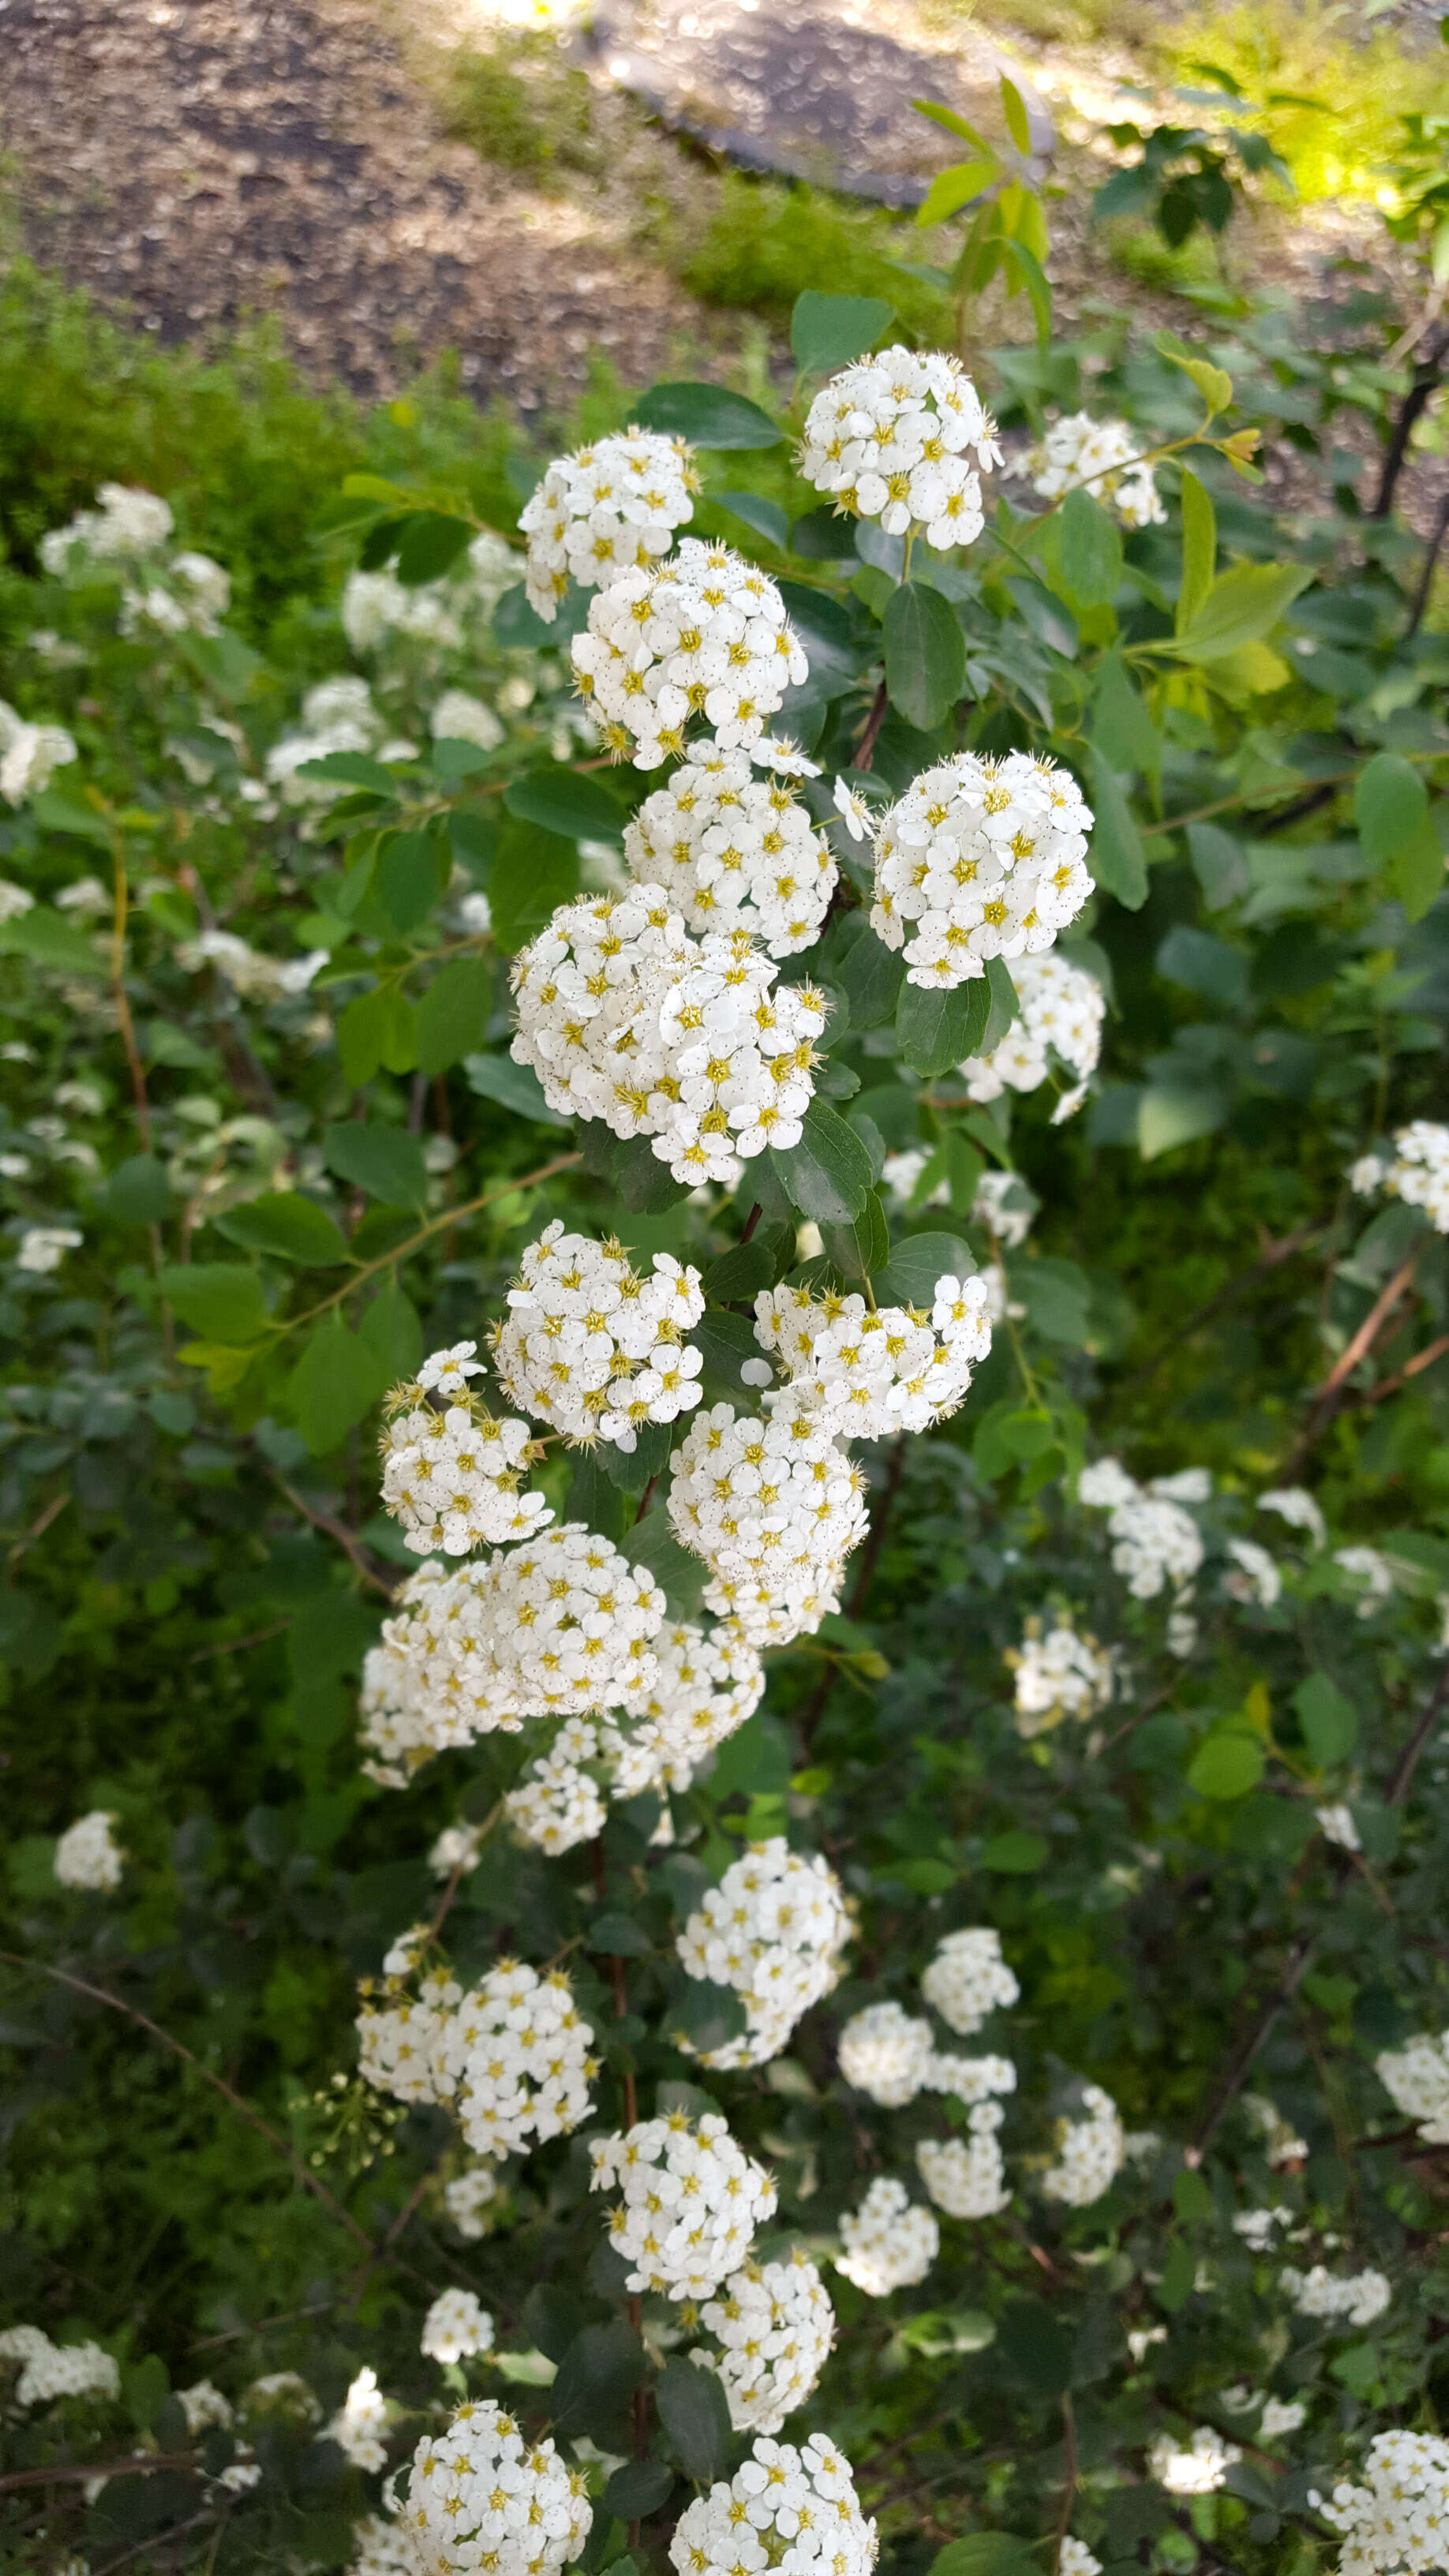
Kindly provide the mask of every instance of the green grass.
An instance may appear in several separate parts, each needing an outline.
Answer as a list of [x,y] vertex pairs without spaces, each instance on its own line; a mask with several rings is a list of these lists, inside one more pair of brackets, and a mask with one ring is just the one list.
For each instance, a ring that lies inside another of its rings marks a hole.
[[587,77],[564,61],[552,37],[525,35],[498,39],[492,46],[463,45],[447,60],[440,81],[446,131],[496,166],[538,181],[557,164],[588,171],[596,166],[597,149],[593,141],[592,97]]
[[837,201],[810,188],[731,173],[724,178],[700,227],[661,226],[654,248],[686,285],[707,304],[757,311],[773,321],[787,321],[797,295],[804,289],[888,298],[903,323],[924,337],[954,343],[952,299],[927,283],[902,275],[895,263],[927,261],[933,237],[920,233],[912,222]]

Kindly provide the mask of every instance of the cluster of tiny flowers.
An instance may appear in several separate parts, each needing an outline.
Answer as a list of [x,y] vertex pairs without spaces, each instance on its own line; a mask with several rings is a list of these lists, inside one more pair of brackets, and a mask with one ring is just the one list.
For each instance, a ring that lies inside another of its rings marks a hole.
[[620,898],[583,898],[559,908],[546,929],[515,959],[512,972],[518,1022],[512,1055],[537,1073],[550,1106],[563,1115],[599,1120],[623,1140],[643,1135],[677,1181],[734,1186],[746,1161],[771,1145],[784,1150],[799,1142],[804,1114],[813,1096],[814,1041],[824,1028],[825,1002],[809,984],[776,986],[776,969],[742,930],[691,941],[678,914],[642,888]]
[[1310,2489],[1308,2503],[1344,2537],[1338,2576],[1422,2576],[1444,2567],[1449,2549],[1449,2441],[1434,2435],[1392,2429],[1373,2438],[1364,2464],[1365,2484],[1338,2483],[1329,2500]]
[[623,571],[644,568],[670,550],[676,529],[693,516],[693,498],[700,486],[691,451],[683,439],[631,428],[554,459],[517,522],[528,542],[525,580],[528,602],[545,622],[552,623],[571,579],[579,588],[606,588]]
[[736,1619],[723,1618],[707,1632],[688,1621],[666,1628],[653,1641],[657,1670],[652,1684],[633,1698],[625,1713],[630,1721],[624,1769],[643,1786],[664,1783],[683,1791],[702,1762],[753,1713],[764,1693],[765,1675],[761,1658]]
[[1057,1064],[1066,1070],[1072,1081],[1054,1109],[1052,1124],[1060,1124],[1077,1110],[1099,1061],[1106,1004],[1102,986],[1094,976],[1056,954],[1022,955],[1013,971],[1019,1017],[990,1055],[973,1058],[960,1067],[970,1100],[984,1105],[1010,1089],[1024,1094],[1036,1091]]
[[458,2234],[467,2241],[480,2241],[487,2231],[482,2213],[497,2196],[498,2184],[496,2171],[491,2164],[477,2164],[447,2181],[443,2187],[443,2202],[448,2220]]
[[844,2080],[884,2108],[902,2107],[914,2099],[923,2087],[935,2044],[928,2021],[908,2014],[896,2001],[883,2001],[860,2010],[840,2029],[837,2060]]
[[[5,701],[0,699],[0,797],[15,807],[45,789],[56,768],[77,759],[77,745],[69,732],[58,724],[28,721]],[[11,914],[30,909],[34,899],[25,894],[23,902],[6,904],[5,910]]]
[[421,2353],[446,2365],[491,2350],[494,2340],[494,2320],[473,2291],[451,2287],[432,2302],[425,2316],[421,2340]]
[[713,2069],[759,2066],[780,2053],[798,2021],[838,1980],[851,1922],[839,1883],[823,1856],[802,1857],[780,1836],[750,1846],[706,1895],[677,1938],[676,1951],[687,1974],[735,1990],[745,2007],[746,2032],[699,2056]]
[[1361,1840],[1352,1809],[1342,1801],[1316,1806],[1314,1810],[1315,1819],[1326,1840],[1345,1850],[1356,1852],[1361,1849]]
[[612,1237],[602,1244],[555,1221],[521,1254],[518,1281],[508,1292],[509,1315],[497,1328],[493,1342],[494,1366],[510,1400],[560,1433],[569,1447],[603,1441],[632,1453],[640,1430],[651,1423],[671,1423],[700,1400],[701,1352],[684,1337],[705,1311],[698,1270],[657,1254],[648,1276],[635,1271],[623,1246]]
[[1356,2275],[1334,2276],[1321,2264],[1314,2264],[1306,2274],[1290,2266],[1280,2272],[1280,2285],[1300,2314],[1327,2320],[1342,2320],[1345,2324],[1359,2329],[1373,2323],[1390,2305],[1392,2293],[1388,2278],[1371,2267]]
[[1027,452],[1026,470],[1038,495],[1053,501],[1072,490],[1084,488],[1132,529],[1166,522],[1151,465],[1141,459],[1141,440],[1123,420],[1094,421],[1081,411],[1049,424],[1042,439]]
[[1047,2198],[1075,2208],[1091,2205],[1109,2189],[1126,2158],[1125,2132],[1116,2105],[1102,2088],[1089,2084],[1082,2089],[1083,2118],[1058,2123],[1058,2161],[1043,2174],[1040,2187]]
[[607,1805],[596,1781],[582,1765],[599,1758],[599,1730],[590,1720],[576,1717],[566,1720],[548,1753],[529,1766],[518,1786],[504,1797],[506,1814],[520,1839],[554,1858],[601,1833],[607,1818]]
[[407,2500],[396,2508],[410,2544],[415,2576],[548,2576],[580,2556],[593,2522],[583,2471],[568,2468],[547,2436],[528,2443],[517,2422],[493,2400],[463,2405],[441,2437],[423,2436],[412,2458]]
[[181,548],[138,582],[130,581],[123,586],[119,631],[129,639],[144,635],[148,626],[167,636],[193,632],[210,636],[218,633],[231,604],[231,580],[224,568],[204,553]]
[[39,550],[42,569],[50,576],[63,579],[81,577],[94,565],[125,565],[164,547],[173,530],[173,515],[167,502],[144,489],[107,481],[97,489],[98,509],[79,512],[70,522],[41,536]]
[[1266,1492],[1258,1497],[1257,1508],[1281,1517],[1290,1527],[1305,1531],[1313,1549],[1321,1549],[1326,1542],[1327,1527],[1323,1512],[1315,1497],[1305,1488],[1289,1487]]
[[[441,1412],[428,1403],[427,1369],[417,1382],[394,1389],[387,1409],[398,1408],[381,1440],[383,1505],[401,1525],[406,1545],[417,1554],[465,1555],[480,1545],[498,1545],[530,1537],[554,1518],[542,1495],[522,1490],[528,1466],[538,1454],[525,1423],[512,1417],[496,1419],[466,1389]],[[458,1346],[470,1355],[460,1364],[453,1353],[434,1355],[473,1372],[472,1344]]]
[[871,926],[887,948],[905,951],[909,983],[929,989],[948,989],[985,974],[987,960],[1047,950],[1080,911],[1094,887],[1085,863],[1092,816],[1073,777],[1043,757],[1016,752],[991,760],[966,751],[925,770],[886,812],[877,831]]
[[1102,2564],[1084,2543],[1068,2534],[1062,2541],[1058,2552],[1056,2576],[1102,2576]]
[[188,2432],[194,2435],[212,2426],[229,2427],[233,2420],[233,2410],[229,2401],[208,2379],[173,2392],[185,2417]]
[[690,718],[701,716],[725,751],[756,744],[789,687],[808,677],[808,660],[787,619],[780,590],[761,570],[724,545],[684,539],[673,557],[656,568],[625,571],[590,604],[587,632],[574,636],[570,648],[576,681],[607,749],[647,770],[683,753]]
[[1186,2447],[1172,2434],[1160,2433],[1149,2446],[1148,2463],[1151,2475],[1170,2493],[1189,2495],[1211,2494],[1223,2485],[1228,2469],[1242,2459],[1241,2450],[1210,2427],[1196,2427]]
[[916,2151],[918,2168],[930,2196],[947,2215],[960,2220],[976,2220],[994,2215],[1008,2206],[1011,2195],[1005,2183],[1004,2163],[998,2135],[1004,2116],[998,2102],[980,2102],[968,2113],[968,2137],[920,2141]]
[[1267,1608],[1274,1607],[1282,1594],[1282,1577],[1276,1562],[1268,1550],[1250,1540],[1229,1536],[1224,1544],[1230,1565],[1223,1578],[1224,1589],[1234,1600]]
[[1251,2251],[1259,2253],[1269,2251],[1273,2245],[1275,2227],[1289,2225],[1293,2213],[1285,2204],[1269,2207],[1253,2207],[1235,2214],[1232,2223],[1234,2232],[1246,2243]]
[[786,779],[757,777],[748,751],[726,750],[708,738],[692,744],[682,765],[641,806],[624,833],[625,859],[635,880],[662,891],[693,933],[742,929],[758,937],[770,955],[779,958],[804,950],[818,938],[839,873],[833,854]]
[[749,2263],[728,2278],[714,2298],[702,2308],[700,2322],[718,2341],[719,2354],[700,2352],[693,2357],[716,2367],[724,2387],[734,2430],[774,2435],[815,2387],[830,2351],[834,2332],[834,2310],[816,2265],[797,2253],[789,2260],[758,2265]]
[[121,1883],[125,1854],[113,1839],[112,1828],[116,1820],[112,1812],[96,1810],[75,1821],[58,1839],[53,1860],[53,1872],[59,1884],[73,1889],[112,1893]]
[[898,344],[851,365],[831,379],[810,405],[798,459],[801,477],[833,498],[839,510],[864,519],[879,519],[886,534],[923,533],[929,545],[939,550],[972,542],[983,530],[981,475],[1002,462],[994,424],[956,358],[943,351],[913,352]]
[[664,1621],[664,1596],[648,1569],[630,1564],[611,1542],[569,1522],[529,1542],[423,1583],[414,1578],[402,1589],[399,1610],[383,1624],[383,1643],[401,1659],[401,1691],[420,1731],[437,1747],[462,1743],[496,1728],[515,1732],[528,1717],[574,1714],[624,1700],[652,1686],[657,1668],[649,1643]]
[[1115,1677],[1112,1654],[1061,1621],[1044,1634],[1026,1634],[1019,1648],[1007,1650],[1006,1659],[1014,1671],[1017,1732],[1027,1740],[1055,1728],[1066,1719],[1085,1720],[1104,1708],[1112,1697]]
[[1367,1194],[1381,1188],[1424,1211],[1436,1231],[1449,1234],[1449,1126],[1417,1119],[1396,1132],[1391,1151],[1365,1157],[1352,1166],[1349,1185],[1358,1194]]
[[755,1339],[782,1359],[791,1376],[793,1396],[821,1427],[836,1437],[870,1439],[928,1429],[957,1410],[969,1389],[973,1365],[990,1354],[989,1285],[982,1276],[944,1274],[937,1280],[932,1308],[868,1307],[863,1296],[830,1294],[816,1300],[807,1289],[782,1287],[757,1293]]
[[120,2373],[114,2357],[93,2342],[58,2347],[37,2327],[22,2325],[0,2332],[0,2361],[21,2364],[13,2398],[18,2406],[28,2407],[67,2397],[112,2401],[120,2396]]
[[675,2301],[708,2297],[747,2258],[756,2226],[775,2212],[776,2194],[773,2179],[738,2147],[720,2114],[706,2114],[696,2122],[681,2113],[671,2113],[591,2143],[591,2189],[616,2189],[620,2196],[608,2215],[608,2242],[629,2263],[628,2290],[665,2292]]
[[[822,1609],[836,1607],[834,1596],[846,1557],[863,1536],[867,1525],[863,1479],[844,1451],[804,1405],[776,1404],[766,1419],[738,1415],[723,1402],[697,1416],[674,1458],[668,1510],[680,1543],[704,1560],[716,1580],[705,1595],[712,1607],[737,1614],[751,1642],[757,1642],[759,1603],[749,1588],[758,1587],[770,1597],[788,1636],[817,1623]],[[744,1594],[728,1595],[730,1584],[746,1587]]]
[[[368,2083],[406,2103],[450,2103],[458,2117],[466,2144],[477,2154],[497,2158],[574,2129],[590,2110],[589,2086],[598,2066],[589,2049],[594,2034],[578,2012],[567,1977],[559,1970],[542,1977],[530,1966],[504,1960],[469,1994],[443,1973],[423,1978],[416,2001],[406,1995],[403,1974],[388,1974],[378,2002],[367,1982],[359,2021],[359,2071]],[[405,1943],[388,1957],[407,1968]]]
[[1108,1509],[1113,1568],[1124,1577],[1134,1598],[1145,1600],[1157,1599],[1169,1581],[1177,1588],[1191,1582],[1203,1563],[1203,1542],[1199,1529],[1170,1487],[1182,1487],[1184,1479],[1158,1479],[1143,1488],[1110,1456],[1083,1470],[1078,1485],[1078,1498],[1086,1507]]
[[417,2576],[418,2564],[409,2536],[403,2527],[371,2512],[363,2516],[352,2526],[352,2558],[348,2576]]
[[[401,1653],[381,1642],[364,1654],[359,1699],[359,1738],[363,1753],[362,1773],[384,1787],[402,1788],[440,1748],[443,1739],[435,1733],[432,1711],[415,1697],[410,1688],[408,1663]],[[430,1561],[409,1578],[398,1598],[400,1608],[420,1596],[428,1583],[444,1581],[448,1570],[441,1561]],[[450,1740],[466,1741],[460,1733]]]
[[1001,1958],[1000,1935],[991,1927],[974,1927],[946,1934],[921,1979],[922,1996],[960,2036],[971,2036],[994,2009],[1016,2003],[1020,1991],[1017,1979]]
[[756,2571],[783,2570],[785,2576],[869,2576],[878,2552],[877,2528],[860,2510],[849,2465],[822,2434],[814,2434],[801,2449],[759,2436],[749,2457],[729,2482],[718,2482],[688,2506],[675,2527],[668,2554],[678,2576],[756,2576]]
[[350,2384],[344,2404],[325,2427],[327,2437],[335,2442],[351,2465],[368,2473],[378,2473],[386,2467],[385,2437],[388,2420],[388,2402],[380,2390],[375,2371],[365,2366]]
[[1262,2096],[1250,2094],[1244,2096],[1244,2110],[1252,2124],[1262,2135],[1267,2163],[1276,2169],[1295,2164],[1306,2158],[1309,2152],[1308,2142],[1298,2134],[1294,2126],[1282,2117],[1270,2100]]
[[1408,2118],[1420,2124],[1425,2144],[1449,2144],[1449,2031],[1436,2038],[1426,2034],[1416,2035],[1402,2050],[1382,2052],[1375,2060],[1375,2072],[1399,2110]]
[[939,2225],[931,2211],[911,2202],[904,2184],[893,2178],[879,2177],[872,2182],[858,2211],[843,2214],[839,2230],[845,2251],[834,2258],[836,2269],[870,2297],[885,2297],[898,2287],[914,2285],[924,2278],[939,2252]]

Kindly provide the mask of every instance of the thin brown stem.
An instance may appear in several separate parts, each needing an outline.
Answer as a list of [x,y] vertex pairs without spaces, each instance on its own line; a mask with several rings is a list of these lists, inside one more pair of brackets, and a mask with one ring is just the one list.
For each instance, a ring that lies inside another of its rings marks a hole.
[[752,1205],[740,1237],[740,1244],[748,1243],[754,1234],[762,1213],[762,1203],[755,1201]]
[[191,2454],[172,2455],[150,2454],[97,2463],[53,2464],[0,2475],[0,2492],[54,2483],[82,2483],[121,2475],[148,2474],[173,2470],[195,2470],[199,2464]]
[[111,963],[112,995],[131,1082],[137,1128],[143,1151],[148,1154],[152,1151],[152,1134],[145,1076],[125,986],[125,969],[128,905],[128,880],[124,856],[118,838],[114,848],[114,900]]
[[854,752],[852,766],[858,770],[868,771],[872,768],[875,744],[888,709],[889,700],[886,680],[882,678]]
[[1416,635],[1428,605],[1440,553],[1449,530],[1449,492],[1445,493],[1438,510],[1411,605],[1403,641],[1410,641]]
[[1119,1392],[1129,1392],[1151,1379],[1166,1359],[1261,1279],[1276,1270],[1316,1238],[1319,1229],[1307,1225],[1266,1246],[1257,1259],[1187,1317],[1147,1363],[1121,1383]]
[[1354,1334],[1316,1394],[1308,1421],[1283,1471],[1284,1482],[1295,1483],[1307,1458],[1346,1399],[1342,1391],[1353,1369],[1363,1360],[1411,1284],[1419,1255],[1416,1250],[1400,1265]]
[[292,1618],[288,1616],[270,1623],[266,1626],[240,1638],[193,1650],[187,1659],[192,1664],[241,1652],[286,1632],[292,1625]]
[[1060,2568],[1063,2545],[1068,2535],[1076,2499],[1078,2476],[1078,2458],[1074,2409],[1070,2391],[1063,2391],[1061,2398],[1064,2441],[1063,2493],[1055,2533],[1053,2565],[1054,2571]]
[[1297,1991],[1316,1947],[1316,1933],[1301,1936],[1294,1946],[1276,1988],[1233,2057],[1226,2078],[1214,2102],[1200,2126],[1194,2143],[1193,2160],[1199,2163],[1227,2111],[1242,2086],[1259,2051],[1282,2010]]
[[71,1498],[71,1488],[63,1487],[58,1493],[51,1497],[32,1524],[12,1545],[6,1557],[6,1571],[12,1570],[52,1524]]
[[354,1534],[335,1516],[314,1511],[293,1488],[279,1470],[271,1469],[272,1480],[292,1508],[310,1525],[340,1546],[362,1581],[385,1599],[390,1601],[402,1578],[390,1578],[383,1575],[369,1558]]
[[370,1277],[403,1261],[439,1231],[458,1224],[502,1197],[539,1185],[562,1171],[576,1167],[582,1158],[579,1152],[558,1156],[533,1171],[506,1179],[462,1205],[450,1207],[421,1226],[414,1234],[384,1254],[352,1269],[343,1285],[303,1313],[288,1320],[282,1330],[288,1334],[328,1313],[348,1298]]
[[1406,1798],[1419,1762],[1449,1702],[1449,1659],[1441,1667],[1437,1683],[1425,1708],[1397,1763],[1384,1796],[1386,1806],[1399,1805]]
[[1347,1390],[1344,1399],[1345,1403],[1376,1404],[1400,1391],[1403,1386],[1449,1352],[1449,1333],[1440,1336],[1389,1377],[1364,1390]]
[[635,1527],[643,1520],[647,1513],[659,1480],[659,1470],[649,1477],[641,1496],[635,1516]]

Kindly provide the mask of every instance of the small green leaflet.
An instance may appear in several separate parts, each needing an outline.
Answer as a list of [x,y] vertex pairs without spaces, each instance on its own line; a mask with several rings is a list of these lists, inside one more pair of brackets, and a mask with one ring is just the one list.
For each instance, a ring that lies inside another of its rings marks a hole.
[[1411,922],[1422,918],[1443,888],[1445,863],[1432,825],[1426,787],[1418,771],[1399,755],[1383,751],[1370,760],[1355,784],[1355,818],[1364,851],[1375,871],[1402,903]]
[[895,589],[887,604],[883,621],[886,682],[891,702],[910,725],[923,732],[936,731],[964,691],[966,676],[965,635],[955,611],[938,590],[919,582],[904,582]]
[[913,1070],[925,1077],[939,1075],[978,1054],[992,1008],[991,989],[984,974],[945,990],[926,990],[905,981],[901,986],[896,1019],[896,1033],[901,1050]]
[[790,332],[792,350],[801,373],[829,375],[871,349],[895,318],[893,305],[881,298],[832,295],[805,289],[798,297],[792,312]]
[[684,438],[695,446],[718,451],[771,448],[783,442],[785,432],[761,408],[741,395],[712,384],[688,381],[659,383],[647,390],[633,414],[641,427]]

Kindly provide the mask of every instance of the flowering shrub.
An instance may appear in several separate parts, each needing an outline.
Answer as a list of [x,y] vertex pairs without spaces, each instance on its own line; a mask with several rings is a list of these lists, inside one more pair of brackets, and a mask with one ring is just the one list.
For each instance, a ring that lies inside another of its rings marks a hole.
[[1411,610],[1417,558],[1394,521],[1280,525],[1251,482],[1256,435],[1309,403],[1264,322],[1238,380],[1182,348],[1008,351],[985,387],[945,353],[874,347],[883,308],[817,295],[796,311],[799,394],[775,411],[703,384],[658,386],[518,478],[354,476],[325,538],[346,574],[263,634],[186,504],[99,476],[5,581],[25,638],[0,667],[6,1578],[0,1599],[20,1820],[7,1881],[7,2325],[0,2333],[0,2527],[16,2563],[465,2571],[760,2571],[1037,2576],[1420,2567],[1442,2559],[1444,1944],[1449,1569],[1442,652]]

